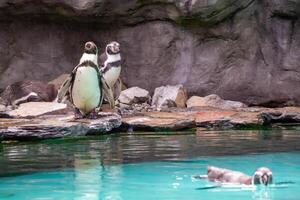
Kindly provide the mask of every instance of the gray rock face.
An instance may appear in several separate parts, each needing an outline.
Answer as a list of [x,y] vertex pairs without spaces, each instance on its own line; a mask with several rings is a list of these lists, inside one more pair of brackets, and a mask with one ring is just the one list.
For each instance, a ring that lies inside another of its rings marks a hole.
[[129,88],[121,92],[120,97],[119,95],[118,102],[121,104],[129,105],[136,104],[141,104],[147,102],[149,102],[151,98],[150,95],[150,94],[147,90],[137,87],[131,87],[133,88]]
[[154,94],[152,100],[152,106],[154,106],[158,108],[166,108],[177,107],[182,108],[186,107],[187,95],[186,91],[182,85],[178,85],[172,86],[168,85],[166,86],[162,86],[155,89]]
[[166,0],[157,1],[147,0],[140,1],[136,0],[121,1],[113,0],[42,0],[37,3],[33,0],[0,0],[0,15],[1,19],[0,42],[0,90],[12,83],[26,79],[48,81],[63,73],[70,73],[79,60],[84,42],[92,40],[97,43],[102,53],[106,43],[116,39],[122,46],[124,62],[122,70],[122,77],[127,87],[138,86],[153,92],[156,87],[169,84],[174,85],[182,83],[190,95],[204,96],[214,93],[225,99],[240,101],[252,105],[264,105],[271,106],[300,104],[300,66],[300,0]]

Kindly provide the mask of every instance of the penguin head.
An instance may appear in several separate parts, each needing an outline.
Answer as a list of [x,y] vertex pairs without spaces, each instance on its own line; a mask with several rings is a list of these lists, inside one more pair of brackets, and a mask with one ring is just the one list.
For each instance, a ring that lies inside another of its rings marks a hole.
[[268,184],[272,184],[273,180],[273,178],[272,173],[270,169],[265,167],[261,167],[257,169],[254,174],[252,178],[252,183],[256,185],[263,184],[267,186]]
[[84,49],[84,53],[91,54],[96,54],[98,53],[98,49],[95,43],[90,41],[88,42],[86,42],[85,45]]
[[112,41],[114,42],[110,42],[106,47],[106,54],[110,55],[119,54],[120,52],[120,44],[118,42]]

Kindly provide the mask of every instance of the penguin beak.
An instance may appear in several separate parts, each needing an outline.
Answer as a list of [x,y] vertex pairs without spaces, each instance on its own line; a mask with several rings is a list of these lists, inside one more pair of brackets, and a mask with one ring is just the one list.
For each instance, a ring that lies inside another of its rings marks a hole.
[[115,45],[114,47],[113,45],[113,52],[118,53],[120,50],[120,46],[119,45]]
[[268,176],[269,175],[265,174],[261,177],[261,181],[264,185],[268,185]]
[[264,173],[261,177],[260,182],[266,186],[269,184],[272,184],[273,180],[272,173]]

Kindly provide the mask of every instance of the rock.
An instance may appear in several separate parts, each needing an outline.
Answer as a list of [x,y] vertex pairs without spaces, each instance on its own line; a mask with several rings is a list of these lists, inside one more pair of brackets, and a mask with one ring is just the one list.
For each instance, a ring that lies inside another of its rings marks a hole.
[[260,127],[264,128],[265,125],[271,126],[273,125],[280,129],[280,123],[300,123],[300,107],[289,107],[277,109],[255,108],[245,108],[238,110],[224,110],[208,107],[192,107],[194,108],[176,109],[166,112],[140,112],[132,116],[126,116],[122,118],[118,115],[114,113],[99,113],[101,117],[97,119],[85,119],[75,120],[73,114],[45,115],[40,116],[29,119],[25,118],[16,119],[0,118],[0,139],[9,140],[40,139],[63,137],[72,137],[96,134],[102,134],[118,131],[170,131],[189,130],[194,131],[197,126],[201,129],[216,129],[249,128],[255,128]]
[[7,110],[7,106],[6,108],[4,100],[0,97],[0,119],[2,115],[6,116],[8,115],[5,115],[5,114]]
[[263,119],[259,116],[259,112],[244,112],[229,110],[207,109],[209,110],[203,110],[196,112],[191,113],[190,115],[194,117],[196,122],[197,127],[198,127],[221,129],[243,128],[247,127],[250,128],[254,126],[254,127],[261,126],[265,123]]
[[61,74],[61,75],[54,79],[48,82],[48,84],[50,84],[54,85],[55,89],[58,91],[61,86],[66,79],[71,75],[69,74]]
[[246,105],[240,102],[234,101],[225,100],[221,99],[218,95],[213,94],[205,97],[192,96],[187,102],[187,106],[188,108],[193,107],[210,107],[228,110],[229,109],[235,109],[248,107]]
[[154,106],[158,108],[164,108],[175,107],[184,108],[186,105],[187,95],[186,91],[183,87],[182,85],[177,85],[173,86],[167,85],[168,86],[164,86],[156,88],[152,99],[152,106]]
[[[191,108],[187,108],[179,110],[177,109],[171,110],[168,112],[160,111],[162,112],[142,112],[138,114],[131,116],[126,116],[122,118],[123,123],[119,130],[124,131],[168,131],[183,130],[196,127],[208,129],[222,129],[245,128],[253,128],[262,127],[267,124],[272,124],[273,121],[269,123],[267,118],[262,117],[262,113],[268,111],[263,109],[258,109],[254,111],[245,109],[243,110],[222,110],[214,108],[208,107],[195,107]],[[285,109],[286,116],[294,116],[297,112],[299,117],[300,113],[300,109],[291,111]],[[271,109],[267,112],[274,111],[274,110]],[[283,110],[280,112],[284,112]]]
[[121,92],[120,97],[119,95],[118,102],[121,104],[125,104],[124,106],[128,105],[137,104],[141,104],[147,102],[149,102],[151,98],[149,93],[147,90],[137,87],[131,87]]
[[63,114],[67,112],[67,105],[62,103],[48,102],[28,102],[30,103],[25,103],[21,104],[18,108],[9,112],[9,116],[16,117],[30,118],[39,116],[43,115],[56,114]]
[[250,105],[283,106],[295,101],[295,105],[300,105],[299,75],[300,43],[299,0],[162,0],[158,1],[142,0],[138,1],[102,0],[40,0],[38,4],[33,0],[0,0],[0,7],[1,26],[0,35],[0,90],[13,83],[24,79],[44,81],[49,81],[63,73],[70,73],[77,64],[82,52],[82,46],[88,40],[94,40],[102,53],[106,43],[112,40],[117,40],[123,46],[122,59],[124,63],[122,70],[122,78],[128,87],[136,86],[152,91],[162,85],[169,85],[183,84],[191,95],[205,96],[214,93],[225,99],[240,101]]
[[6,106],[0,104],[0,112],[5,112],[6,110]]
[[5,105],[6,104],[4,100],[3,100],[1,96],[0,97],[0,105]]
[[137,115],[142,112],[146,112],[155,111],[156,109],[151,106],[147,103],[143,103],[141,104],[134,104],[130,105],[122,104],[119,105],[120,109],[119,107],[118,113],[122,116],[128,116]]
[[44,101],[49,102],[54,100],[57,94],[57,90],[56,90],[54,85],[50,84],[46,84],[42,82],[25,80],[26,81],[22,81],[14,83],[6,87],[6,89],[1,93],[1,97],[7,106],[8,105],[18,105],[22,103],[33,101]]
[[300,123],[300,108],[294,107],[287,107],[285,108],[275,109],[261,112],[260,115],[264,122],[264,124],[281,123]]
[[0,119],[0,138],[3,140],[18,140],[41,139],[55,138],[66,137],[75,137],[89,135],[95,135],[108,133],[117,128],[121,125],[121,117],[114,113],[99,113],[103,116],[101,118],[92,120],[86,119],[74,120],[74,115],[56,115],[44,116],[32,119]]
[[187,117],[186,115],[178,113],[155,112],[150,112],[146,113],[141,114],[143,115],[136,116],[126,117],[122,119],[122,125],[119,130],[128,131],[173,131],[184,130],[197,127],[196,126],[195,121],[195,119],[191,117]]

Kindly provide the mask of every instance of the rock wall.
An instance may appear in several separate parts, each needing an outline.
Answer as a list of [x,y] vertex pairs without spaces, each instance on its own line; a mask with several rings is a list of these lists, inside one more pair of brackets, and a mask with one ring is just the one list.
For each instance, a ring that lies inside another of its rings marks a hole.
[[125,83],[129,86],[138,86],[149,90],[153,92],[156,87],[169,84],[183,84],[187,89],[189,94],[203,96],[214,93],[225,99],[241,101],[250,105],[261,105],[274,106],[286,104],[300,104],[300,25],[300,0],[130,0],[124,1],[115,0],[0,0],[0,90],[16,81],[26,79],[48,81],[63,73],[69,73],[77,63],[81,55],[84,42],[94,40],[103,52],[106,43],[114,39],[121,43],[122,54],[125,61],[122,74]]

